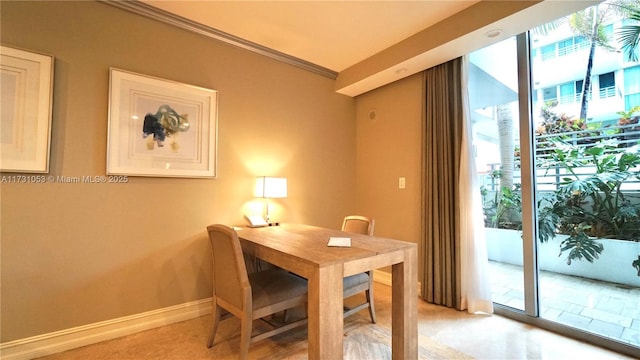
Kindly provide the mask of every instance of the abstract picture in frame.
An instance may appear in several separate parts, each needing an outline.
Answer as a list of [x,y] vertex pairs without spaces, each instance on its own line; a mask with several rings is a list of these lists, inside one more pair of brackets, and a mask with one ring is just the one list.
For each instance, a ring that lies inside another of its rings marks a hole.
[[217,107],[218,91],[139,74],[114,68],[110,68],[109,124],[108,131],[107,174],[136,176],[171,177],[215,178],[217,165]]
[[0,171],[7,172],[48,173],[49,169],[52,111],[52,99],[54,64],[53,56],[1,45],[0,50],[0,86]]

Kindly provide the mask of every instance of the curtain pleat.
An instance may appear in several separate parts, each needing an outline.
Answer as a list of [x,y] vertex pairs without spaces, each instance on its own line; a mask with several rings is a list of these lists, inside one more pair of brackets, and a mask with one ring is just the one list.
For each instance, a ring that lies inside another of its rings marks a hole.
[[461,59],[455,59],[425,71],[425,134],[423,174],[424,180],[423,213],[425,214],[423,226],[424,232],[422,244],[423,252],[422,297],[429,302],[460,309],[460,248],[456,238],[456,230],[459,226],[456,207],[458,194],[456,188],[458,176],[460,153],[462,104],[460,96],[460,67]]
[[421,244],[422,298],[429,302],[472,312],[493,312],[488,276],[488,267],[482,210],[473,152],[467,88],[467,58],[458,58],[425,71],[424,75],[425,93],[425,108],[423,180],[423,236]]

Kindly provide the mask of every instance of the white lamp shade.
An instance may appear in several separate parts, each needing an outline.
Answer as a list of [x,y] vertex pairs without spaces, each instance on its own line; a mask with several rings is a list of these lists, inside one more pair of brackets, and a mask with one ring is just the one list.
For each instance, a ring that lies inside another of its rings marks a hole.
[[272,198],[287,198],[287,179],[278,177],[268,177],[265,176],[256,178],[255,197]]

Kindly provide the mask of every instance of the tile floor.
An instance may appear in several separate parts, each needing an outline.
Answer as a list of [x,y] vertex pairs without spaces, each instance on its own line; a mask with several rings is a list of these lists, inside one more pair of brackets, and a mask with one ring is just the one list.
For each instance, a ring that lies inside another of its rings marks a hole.
[[[640,348],[640,288],[632,288],[620,285],[545,271],[541,271],[539,277],[540,317],[549,320],[584,330],[628,344]],[[513,265],[490,261],[490,270],[492,278],[492,285],[493,301],[505,305],[518,309],[524,309],[523,285],[522,267]]]

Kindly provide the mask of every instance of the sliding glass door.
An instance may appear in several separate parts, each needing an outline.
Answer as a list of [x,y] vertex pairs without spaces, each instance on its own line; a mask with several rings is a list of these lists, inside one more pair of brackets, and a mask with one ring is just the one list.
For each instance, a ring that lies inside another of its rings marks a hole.
[[469,63],[469,84],[471,115],[473,125],[474,145],[476,152],[476,164],[480,177],[486,234],[494,301],[524,311],[523,251],[520,233],[522,220],[520,168],[518,152],[519,146],[518,78],[516,38],[514,37],[470,54]]
[[620,51],[619,35],[626,21],[624,12],[616,5],[606,2],[569,16],[565,22],[559,20],[543,26],[532,32],[531,64],[533,119],[535,126],[535,170],[538,226],[537,262],[539,266],[539,317],[640,348],[640,209],[640,153],[638,149],[640,105],[640,99],[634,96],[634,89],[640,87],[640,74],[634,73],[640,66]]
[[640,350],[640,98],[640,63],[627,57],[616,36],[629,23],[624,14],[606,2],[470,54],[469,88],[476,154],[482,194],[493,298],[500,312],[618,350],[630,353]]

